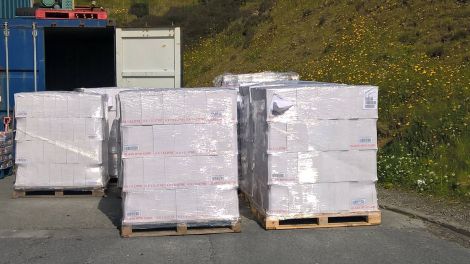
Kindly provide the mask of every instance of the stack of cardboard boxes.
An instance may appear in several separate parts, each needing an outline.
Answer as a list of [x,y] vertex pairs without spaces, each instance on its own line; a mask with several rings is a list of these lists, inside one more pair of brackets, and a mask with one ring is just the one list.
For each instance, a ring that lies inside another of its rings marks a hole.
[[209,89],[196,88],[192,89],[165,89],[125,91],[118,94],[122,139],[123,177],[123,225],[140,226],[185,223],[203,223],[207,225],[216,221],[236,222],[239,218],[237,188],[237,156],[236,109],[237,91],[230,89]]
[[15,188],[20,189],[76,189],[105,187],[108,179],[107,174],[107,147],[108,133],[106,128],[107,100],[105,95],[85,94],[74,92],[40,92],[36,93],[15,93],[16,135],[16,163],[18,167]]
[[294,72],[275,72],[267,71],[265,72],[254,73],[242,74],[235,74],[227,73],[217,76],[213,81],[214,86],[219,87],[239,87],[253,85],[261,83],[273,82],[284,81],[299,81],[299,74]]
[[240,132],[244,139],[241,145],[240,151],[246,164],[242,170],[240,185],[242,191],[254,201],[256,208],[267,215],[281,218],[304,217],[320,213],[360,212],[378,210],[375,187],[376,175],[376,159],[377,141],[376,130],[378,89],[372,86],[354,86],[308,82],[287,82],[267,85],[256,85],[241,88],[242,103],[240,105],[247,114],[242,116],[240,122]]
[[106,87],[104,88],[82,88],[78,89],[78,91],[86,93],[102,94],[106,95],[108,100],[107,119],[108,129],[109,133],[108,148],[108,173],[111,178],[120,178],[121,168],[121,143],[119,127],[119,122],[117,112],[117,104],[116,97],[118,93],[127,90],[131,88],[124,88]]

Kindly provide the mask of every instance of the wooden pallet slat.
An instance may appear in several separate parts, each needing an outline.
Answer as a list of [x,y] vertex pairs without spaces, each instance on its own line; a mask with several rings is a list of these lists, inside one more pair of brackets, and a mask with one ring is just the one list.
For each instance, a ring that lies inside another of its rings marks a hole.
[[258,209],[256,205],[250,196],[242,192],[241,195],[249,203],[250,210],[260,224],[267,230],[303,229],[324,228],[345,227],[366,226],[379,225],[381,222],[381,211],[350,212],[346,213],[321,213],[289,218],[284,218],[273,216],[267,216],[265,212]]
[[53,189],[49,190],[41,189],[17,189],[13,190],[12,198],[16,199],[17,198],[58,198],[65,197],[63,198],[78,197],[105,197],[105,188],[94,188],[92,189]]
[[229,226],[216,226],[218,225],[211,226],[210,223],[202,227],[200,226],[195,227],[188,225],[184,223],[177,224],[175,227],[170,229],[166,228],[144,229],[134,229],[134,226],[130,225],[121,225],[121,236],[125,238],[134,237],[151,237],[170,236],[193,235],[213,234],[228,233],[237,233],[241,232],[241,226],[240,221],[236,221]]

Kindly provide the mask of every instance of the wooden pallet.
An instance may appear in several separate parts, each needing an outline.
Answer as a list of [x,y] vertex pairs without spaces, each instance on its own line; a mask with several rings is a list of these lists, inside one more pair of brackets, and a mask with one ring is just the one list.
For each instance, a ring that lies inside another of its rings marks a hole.
[[381,211],[371,211],[348,213],[327,213],[303,215],[296,217],[288,218],[273,216],[267,216],[265,212],[258,209],[251,197],[242,192],[241,194],[249,204],[252,213],[260,224],[267,230],[303,229],[323,228],[344,227],[364,226],[379,225],[381,222]]
[[118,178],[116,177],[110,177],[108,183],[108,184],[113,185],[117,185],[118,183]]
[[169,236],[192,235],[210,234],[229,233],[237,233],[241,232],[241,228],[240,221],[236,221],[229,226],[211,226],[210,224],[194,226],[190,226],[184,223],[178,224],[173,228],[159,228],[143,229],[135,228],[131,225],[125,225],[121,226],[121,236],[125,238],[132,237],[150,237]]
[[105,197],[105,188],[95,188],[93,189],[63,189],[47,190],[41,189],[43,190],[27,189],[15,189],[13,192],[12,198],[57,198],[68,197],[66,198],[73,197]]

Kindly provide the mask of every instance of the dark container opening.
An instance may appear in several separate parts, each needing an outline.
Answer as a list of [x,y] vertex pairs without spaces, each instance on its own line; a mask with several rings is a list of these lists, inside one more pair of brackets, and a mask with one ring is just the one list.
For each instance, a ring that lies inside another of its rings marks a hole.
[[113,87],[116,85],[115,53],[115,32],[113,27],[99,28],[79,28],[52,27],[44,29],[46,90],[51,91],[69,91],[78,88]]

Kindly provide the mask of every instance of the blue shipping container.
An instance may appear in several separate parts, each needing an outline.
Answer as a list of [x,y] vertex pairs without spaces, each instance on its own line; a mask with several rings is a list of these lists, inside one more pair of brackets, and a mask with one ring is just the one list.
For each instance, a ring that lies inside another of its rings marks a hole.
[[[82,87],[98,87],[115,86],[115,28],[109,25],[107,20],[55,19],[17,18],[0,20],[1,31],[0,50],[0,86],[2,90],[0,111],[6,113],[8,100],[11,112],[14,106],[13,97],[15,93],[22,92],[53,90],[71,90]],[[9,98],[7,98],[7,79],[9,80]],[[9,77],[7,78],[7,65]],[[32,28],[36,28],[35,33]]]
[[30,0],[1,0],[0,3],[0,18],[6,19],[7,18],[11,18],[15,17],[15,12],[17,8],[30,7],[32,7],[32,1]]

